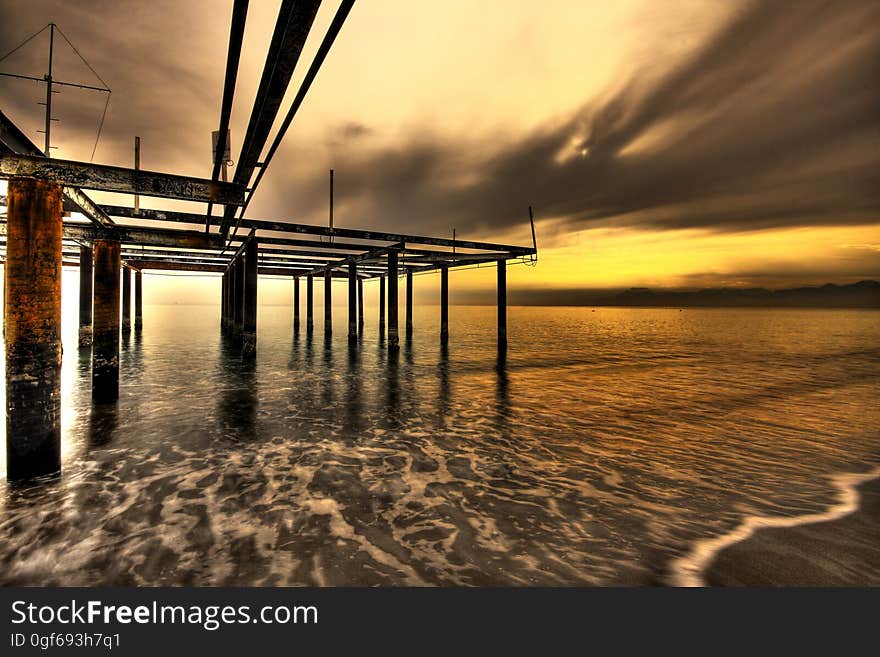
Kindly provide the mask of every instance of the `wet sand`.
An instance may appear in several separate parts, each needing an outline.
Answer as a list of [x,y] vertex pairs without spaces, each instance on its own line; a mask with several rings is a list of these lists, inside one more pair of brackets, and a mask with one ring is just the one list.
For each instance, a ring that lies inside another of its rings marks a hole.
[[716,586],[880,586],[880,479],[873,479],[857,487],[860,501],[858,510],[851,514],[831,521],[806,524],[787,528],[766,528],[756,531],[750,538],[723,549],[705,572],[705,584]]

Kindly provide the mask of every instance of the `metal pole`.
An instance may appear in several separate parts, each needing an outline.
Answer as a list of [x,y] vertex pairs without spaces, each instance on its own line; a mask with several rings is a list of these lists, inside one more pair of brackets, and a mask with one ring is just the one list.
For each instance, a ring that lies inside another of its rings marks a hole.
[[362,279],[358,279],[358,325],[360,333],[363,333],[363,329],[365,322],[364,297],[364,285]]
[[257,311],[258,307],[257,299],[258,285],[258,243],[256,237],[251,236],[247,244],[243,255],[244,275],[244,282],[242,350],[242,357],[253,357],[256,352]]
[[240,253],[235,259],[234,268],[234,304],[233,333],[235,337],[240,339],[242,335],[244,323],[244,266],[243,257]]
[[379,334],[380,338],[384,338],[386,325],[385,306],[385,276],[380,276],[379,301]]
[[54,36],[55,24],[50,22],[50,44],[49,51],[48,72],[45,79],[47,84],[47,88],[45,120],[45,156],[50,158],[50,152],[51,148],[50,143],[51,126],[52,87],[53,56],[54,42]]
[[331,273],[329,270],[324,272],[324,330],[325,336],[332,336],[332,283]]
[[[135,135],[134,140],[134,166],[135,170],[140,170],[140,137]],[[139,195],[135,194],[134,199],[134,213],[138,215],[140,211],[139,200]]]
[[411,340],[413,333],[413,274],[411,270],[406,272],[406,297],[405,302],[406,306],[405,311],[405,334],[407,340]]
[[85,347],[92,345],[92,297],[93,275],[93,253],[90,247],[81,244],[80,251],[79,290],[79,346]]
[[131,278],[130,271],[127,267],[123,266],[121,270],[122,282],[122,332],[128,332],[131,330]]
[[293,327],[294,333],[299,333],[300,327],[300,280],[298,276],[295,276],[293,280],[293,289],[294,294],[293,297]]
[[142,273],[140,270],[136,270],[134,274],[135,279],[134,300],[135,304],[134,319],[134,326],[135,330],[141,330],[143,322],[142,317]]
[[398,320],[398,252],[395,248],[388,252],[388,348],[393,351],[399,349]]
[[120,245],[119,241],[97,240],[94,243],[94,304],[92,364],[92,388],[93,400],[98,403],[115,402],[119,395],[120,291]]
[[441,344],[445,346],[448,342],[449,335],[448,322],[448,267],[444,266],[441,269],[441,298],[440,302],[441,308],[440,335]]
[[348,339],[350,343],[356,343],[358,336],[357,297],[357,286],[358,282],[357,273],[357,262],[353,259],[349,259],[348,280]]
[[308,274],[306,279],[307,287],[307,319],[306,323],[307,333],[310,337],[313,333],[314,326],[313,315],[314,300],[313,281],[313,276]]
[[498,345],[499,351],[505,351],[507,347],[507,305],[506,282],[506,261],[500,260],[497,264],[497,312],[498,334]]

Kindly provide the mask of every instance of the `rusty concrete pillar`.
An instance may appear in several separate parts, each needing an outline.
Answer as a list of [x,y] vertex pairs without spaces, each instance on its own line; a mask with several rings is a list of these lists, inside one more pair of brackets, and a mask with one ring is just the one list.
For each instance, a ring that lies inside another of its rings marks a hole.
[[363,279],[359,278],[357,283],[358,291],[358,328],[360,333],[363,334],[363,328],[365,323],[364,296],[364,290]]
[[406,271],[405,313],[405,336],[407,340],[411,340],[413,335],[413,274],[411,270]]
[[61,276],[62,187],[55,183],[26,178],[12,178],[8,184],[7,243],[5,278],[6,382],[6,450],[8,481],[18,481],[59,472],[61,467],[60,382],[61,358]]
[[294,333],[298,334],[300,330],[300,290],[299,277],[295,276],[293,280],[294,295],[293,302],[293,327]]
[[143,308],[142,273],[139,269],[134,272],[135,287],[134,292],[134,302],[135,306],[134,311],[134,327],[136,331],[141,330],[143,325]]
[[100,403],[116,402],[119,395],[120,295],[120,245],[119,241],[95,240],[94,247],[93,339],[92,360],[92,396],[94,401]]
[[399,349],[398,318],[398,252],[395,248],[388,252],[388,348],[393,351]]
[[449,318],[448,303],[448,267],[442,266],[440,270],[441,274],[440,309],[441,316],[440,323],[440,335],[441,345],[447,345],[449,337],[448,316]]
[[92,300],[93,278],[93,253],[90,247],[83,245],[80,248],[79,291],[79,347],[85,347],[92,345]]
[[357,272],[357,264],[355,260],[350,257],[348,265],[348,339],[349,343],[356,343],[358,337],[357,298],[357,285],[358,281]]
[[244,288],[245,284],[244,277],[244,268],[243,257],[241,254],[235,258],[233,266],[234,276],[234,306],[233,329],[233,335],[237,338],[241,338],[244,324]]
[[332,282],[331,273],[329,270],[324,272],[324,334],[328,337],[332,335]]
[[256,352],[257,309],[258,271],[258,243],[256,238],[252,237],[245,246],[243,263],[244,267],[244,306],[242,340],[242,357],[253,357]]
[[506,260],[499,260],[497,264],[497,319],[498,347],[499,351],[505,351],[507,348],[507,296],[506,273]]
[[123,266],[121,270],[122,284],[122,303],[121,324],[123,332],[130,332],[131,328],[131,273],[129,269]]
[[307,291],[306,327],[308,336],[312,335],[314,327],[314,295],[313,276],[310,274],[306,276]]
[[385,304],[385,276],[380,276],[379,283],[380,283],[379,294],[379,334],[380,338],[383,338],[385,334],[386,323]]

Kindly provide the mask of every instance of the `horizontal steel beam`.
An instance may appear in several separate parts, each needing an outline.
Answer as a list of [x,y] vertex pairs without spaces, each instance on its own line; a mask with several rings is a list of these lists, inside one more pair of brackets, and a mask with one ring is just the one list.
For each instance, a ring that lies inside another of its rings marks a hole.
[[[166,246],[197,249],[222,248],[223,240],[219,235],[210,235],[195,231],[172,231],[154,228],[114,227],[110,229],[101,228],[91,225],[67,223],[62,226],[62,238],[81,242],[90,242],[96,240],[112,240],[127,244],[150,246]],[[6,236],[7,232],[7,226],[5,221],[0,221],[0,235]]]
[[[227,270],[224,264],[198,263],[182,263],[166,261],[155,261],[129,260],[128,264],[133,268],[141,270],[180,271],[188,271],[214,273],[223,273]],[[305,275],[306,269],[267,267],[258,267],[258,273],[262,275],[270,275],[294,277]],[[340,274],[332,276],[341,279],[347,279],[347,275]]]
[[244,201],[244,189],[241,185],[157,172],[18,154],[0,154],[0,177],[26,176],[53,180],[64,185],[96,190],[144,195],[173,199],[234,205],[242,205]]

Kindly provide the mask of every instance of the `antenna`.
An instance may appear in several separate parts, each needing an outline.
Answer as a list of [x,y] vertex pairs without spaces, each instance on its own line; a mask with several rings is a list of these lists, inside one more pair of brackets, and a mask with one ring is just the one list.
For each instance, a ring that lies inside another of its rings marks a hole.
[[331,167],[330,171],[329,204],[329,228],[332,235],[334,226],[333,219],[334,190],[334,171]]
[[[135,170],[140,170],[140,137],[135,135],[134,140],[134,166]],[[135,194],[134,197],[134,212],[136,215],[140,213],[139,200],[139,195]]]
[[[48,27],[50,31],[49,42],[48,65],[47,73],[42,77],[43,78],[0,71],[1,76],[30,80],[46,83],[46,97],[45,106],[45,130],[39,131],[45,133],[44,152],[45,157],[50,157],[50,150],[57,147],[51,146],[51,122],[59,120],[52,118],[52,93],[60,93],[54,90],[53,86],[65,86],[102,92],[108,94],[98,131],[98,140],[102,129],[111,90],[92,67],[79,52],[64,33],[53,21],[26,39],[15,48],[0,57],[0,61],[5,59],[25,45]],[[74,52],[87,66],[103,86],[88,85],[57,80],[53,79],[54,49],[54,40],[56,29]],[[97,149],[97,138],[95,146]]]

